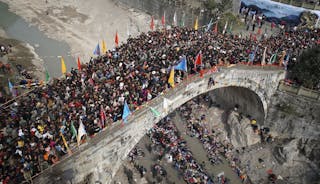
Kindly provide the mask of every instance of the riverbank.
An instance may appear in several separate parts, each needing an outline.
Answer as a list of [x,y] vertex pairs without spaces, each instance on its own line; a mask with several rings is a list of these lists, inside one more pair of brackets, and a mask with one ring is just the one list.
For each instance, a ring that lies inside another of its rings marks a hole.
[[122,6],[115,1],[109,0],[96,0],[94,3],[90,1],[74,1],[62,0],[58,2],[50,0],[45,0],[41,1],[33,0],[28,1],[20,0],[11,1],[9,0],[1,0],[9,5],[10,10],[25,19],[33,25],[35,25],[49,37],[61,41],[65,41],[71,48],[71,55],[75,57],[80,57],[85,62],[93,55],[93,51],[96,45],[103,39],[106,41],[107,48],[110,49],[114,47],[114,37],[116,32],[118,32],[120,42],[124,42],[128,36],[128,32],[133,36],[137,35],[140,32],[147,31],[149,28],[149,24],[150,16],[132,9],[129,9]]
[[4,30],[0,29],[0,45],[6,46],[11,45],[10,51],[7,55],[0,56],[0,60],[3,65],[9,64],[10,68],[10,71],[6,71],[0,70],[0,79],[1,93],[5,95],[6,94],[10,95],[8,87],[8,78],[14,84],[16,85],[22,80],[26,79],[18,70],[16,66],[18,65],[25,70],[27,74],[31,76],[33,79],[44,80],[44,71],[43,62],[35,52],[33,47],[30,45],[14,39],[9,38],[6,34]]

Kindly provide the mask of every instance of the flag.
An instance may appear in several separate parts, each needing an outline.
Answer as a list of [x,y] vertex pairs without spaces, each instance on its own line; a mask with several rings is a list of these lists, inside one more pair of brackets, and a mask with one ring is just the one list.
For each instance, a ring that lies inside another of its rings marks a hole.
[[69,155],[73,155],[72,154],[71,150],[70,150],[65,138],[63,134],[61,132],[60,135],[66,148]]
[[256,46],[255,50],[249,54],[249,62],[252,62],[252,64],[255,58],[256,53],[258,48],[258,46]]
[[174,12],[173,21],[173,26],[177,26],[177,16],[176,12]]
[[275,54],[273,54],[270,58],[269,62],[267,63],[272,64],[276,61],[277,56],[276,52]]
[[102,40],[102,53],[105,54],[107,50],[106,45],[104,40]]
[[48,70],[46,68],[46,83],[48,83],[50,78]]
[[128,23],[127,25],[127,35],[129,38],[130,34],[130,27]]
[[103,107],[101,104],[100,111],[101,125],[102,129],[103,128],[105,127],[106,115]]
[[73,122],[71,122],[71,129],[70,127],[72,135],[72,139],[75,137],[77,137],[77,131],[73,124]]
[[119,44],[118,32],[116,32],[115,38],[115,42],[117,48]]
[[149,107],[151,111],[155,117],[159,117],[161,115],[157,110],[152,107]]
[[153,32],[154,28],[154,20],[153,15],[151,18],[150,28]]
[[319,28],[320,16],[318,16],[318,18],[315,24],[315,28]]
[[169,77],[168,82],[173,89],[175,87],[174,82],[174,69],[172,66]]
[[187,62],[186,57],[184,57],[180,60],[179,64],[174,67],[175,70],[179,70],[187,72]]
[[87,134],[85,128],[85,126],[83,124],[81,118],[80,121],[78,130],[78,134],[77,141],[79,146],[80,144],[80,143],[82,136]]
[[63,57],[61,55],[61,68],[62,74],[65,74],[67,70],[66,67]]
[[225,34],[228,24],[228,21],[226,21],[222,34]]
[[213,19],[211,17],[210,21],[207,26],[205,30],[207,32],[210,30],[213,23],[212,24]]
[[285,70],[287,70],[287,67],[289,63],[290,54],[289,53],[286,55],[283,65],[284,63]]
[[196,59],[194,65],[195,70],[196,68],[197,65],[201,65],[202,63],[202,55],[201,50],[196,57]]
[[13,89],[13,86],[9,79],[8,80],[8,84],[10,92],[12,93]]
[[77,62],[78,70],[81,71],[81,62],[79,56]]
[[165,17],[165,11],[164,13],[161,20],[162,25],[165,29],[165,22],[166,24]]
[[279,61],[279,65],[280,67],[284,64],[284,60],[286,55],[286,51],[282,51],[282,53]]
[[216,22],[214,29],[214,33],[216,33],[217,35],[218,31],[218,22]]
[[262,66],[266,64],[265,57],[266,59],[266,55],[267,47],[265,47],[263,54],[262,60],[261,63]]
[[257,33],[259,36],[262,32],[262,30],[259,26]]
[[194,29],[197,30],[198,30],[198,17],[196,17],[195,24],[194,25]]
[[131,112],[126,101],[125,101],[123,110],[122,119],[125,123],[127,122],[127,118],[131,113]]
[[100,56],[100,49],[99,42],[94,50],[93,54],[96,55]]

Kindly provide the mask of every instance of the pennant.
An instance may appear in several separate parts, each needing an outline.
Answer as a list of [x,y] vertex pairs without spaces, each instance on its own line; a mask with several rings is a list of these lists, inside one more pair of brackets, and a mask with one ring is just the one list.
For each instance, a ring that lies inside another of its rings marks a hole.
[[187,72],[187,62],[186,57],[184,57],[180,60],[179,64],[174,67],[175,70],[179,70]]
[[85,128],[85,126],[83,124],[81,118],[80,121],[78,130],[78,134],[77,141],[79,146],[80,144],[80,143],[82,136],[83,136],[87,134]]
[[152,15],[151,19],[150,28],[153,32],[154,29],[154,25],[155,27],[154,22],[154,17]]
[[101,104],[100,111],[101,125],[102,130],[105,126],[106,116],[103,106]]
[[65,74],[67,70],[66,67],[63,57],[61,55],[61,68],[62,74]]
[[174,68],[172,68],[170,72],[170,73],[169,77],[168,82],[173,89],[175,87],[174,80]]
[[263,67],[266,63],[265,58],[266,60],[266,54],[267,48],[266,46],[263,53],[262,62],[261,60],[261,64]]
[[195,70],[196,68],[197,65],[201,65],[202,63],[202,55],[201,50],[196,57],[196,59],[194,65]]
[[95,55],[101,56],[100,55],[100,48],[99,43],[98,43],[93,53]]
[[166,24],[165,15],[165,11],[162,17],[161,22],[161,23],[164,28],[165,28],[165,22]]
[[161,115],[160,112],[159,112],[155,109],[153,107],[149,107],[151,111],[155,117],[159,117]]
[[212,24],[213,19],[211,17],[210,21],[207,26],[205,30],[207,32],[210,30],[213,23]]
[[72,135],[72,139],[76,137],[77,137],[77,131],[73,124],[73,122],[71,122],[71,129],[70,127]]
[[173,18],[173,26],[177,26],[177,15],[175,10]]
[[115,42],[117,48],[119,44],[118,32],[116,32],[115,38]]
[[46,83],[48,83],[50,79],[49,73],[47,69],[46,70]]
[[284,60],[286,55],[286,51],[282,51],[282,52],[281,56],[279,60],[279,64],[280,68],[284,63]]
[[131,113],[131,112],[126,101],[125,101],[123,110],[122,119],[126,124],[127,122],[127,118]]
[[198,17],[196,17],[195,24],[194,25],[194,29],[197,30],[198,30]]
[[70,150],[65,138],[63,134],[61,132],[60,135],[66,148],[69,155],[73,155],[72,154],[71,150]]
[[12,93],[13,89],[13,86],[9,79],[8,80],[8,84],[10,92]]
[[228,21],[226,21],[222,34],[225,34],[228,24]]
[[105,54],[107,50],[105,41],[103,39],[102,41],[102,53]]
[[276,61],[277,55],[276,53],[272,55],[269,60],[268,64],[272,64]]
[[81,71],[82,67],[81,66],[81,62],[79,56],[77,62],[78,70]]
[[219,33],[218,32],[218,22],[216,22],[215,26],[213,31],[214,31],[215,34]]

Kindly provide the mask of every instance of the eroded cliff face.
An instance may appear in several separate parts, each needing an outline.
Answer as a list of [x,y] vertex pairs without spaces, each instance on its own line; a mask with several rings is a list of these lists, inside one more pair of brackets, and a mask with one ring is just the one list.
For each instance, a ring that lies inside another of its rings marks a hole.
[[[212,100],[217,104],[228,112],[225,118],[225,130],[231,142],[237,149],[244,147],[246,148],[239,153],[239,157],[242,162],[242,167],[246,168],[248,175],[253,183],[268,183],[268,175],[267,171],[271,169],[278,178],[277,183],[291,183],[308,184],[319,183],[320,177],[320,102],[309,99],[296,95],[292,95],[288,93],[277,91],[271,99],[266,120],[262,120],[260,103],[255,94],[245,89],[237,88],[231,88],[225,88],[210,94]],[[256,117],[258,128],[265,127],[269,128],[274,141],[270,143],[261,143],[260,137],[254,133],[247,115],[251,115],[251,119]],[[234,112],[234,104],[238,104],[239,108]]]

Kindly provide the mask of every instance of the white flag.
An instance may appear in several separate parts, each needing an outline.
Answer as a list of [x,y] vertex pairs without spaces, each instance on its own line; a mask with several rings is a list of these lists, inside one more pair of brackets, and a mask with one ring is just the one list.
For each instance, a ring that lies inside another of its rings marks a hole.
[[176,12],[174,12],[173,21],[173,26],[177,26],[177,16]]
[[80,141],[82,136],[87,134],[85,130],[85,127],[82,122],[81,117],[80,119],[80,124],[78,130],[78,135],[77,139],[78,145],[80,145]]
[[226,21],[226,23],[224,27],[222,35],[223,34],[225,34],[228,24],[228,21]]

